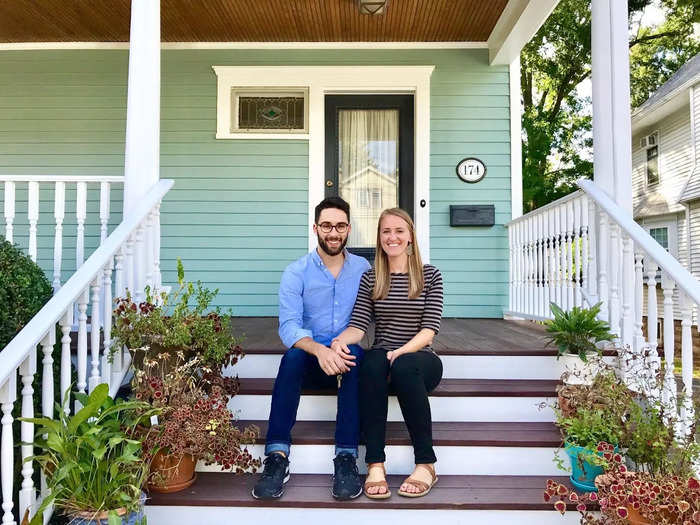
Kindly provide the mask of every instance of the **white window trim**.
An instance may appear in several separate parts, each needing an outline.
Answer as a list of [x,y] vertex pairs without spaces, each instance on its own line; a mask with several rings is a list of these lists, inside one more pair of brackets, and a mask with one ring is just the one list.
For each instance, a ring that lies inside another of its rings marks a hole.
[[[647,189],[660,187],[661,181],[661,172],[662,174],[661,165],[661,137],[658,130],[655,130],[645,136],[656,135],[656,143],[653,145],[647,145],[643,150],[644,155],[643,159],[644,163],[644,184]],[[654,147],[657,147],[657,175],[658,179],[657,182],[650,185],[648,181],[648,162],[647,153],[649,149]]]
[[[324,198],[325,160],[325,94],[414,94],[414,215],[418,242],[423,260],[430,262],[430,78],[435,66],[424,66],[213,66],[217,79],[217,136],[222,122],[230,118],[230,87],[259,87],[306,86],[309,91],[309,111],[308,134],[286,134],[274,135],[244,134],[236,138],[257,139],[304,139],[309,141],[309,173],[308,198],[309,250],[316,248],[316,238],[312,233],[315,205]],[[425,207],[419,206],[422,199],[427,203]]]

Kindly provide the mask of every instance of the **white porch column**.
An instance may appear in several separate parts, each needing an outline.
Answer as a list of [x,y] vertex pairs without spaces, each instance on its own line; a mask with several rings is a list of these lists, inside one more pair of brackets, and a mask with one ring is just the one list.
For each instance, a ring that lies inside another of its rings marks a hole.
[[[124,217],[159,179],[160,101],[160,2],[152,0],[131,0],[131,16],[128,85],[125,160]],[[142,298],[145,275],[136,275],[135,290],[138,298]],[[145,259],[146,253],[135,253],[136,260]]]
[[[592,69],[594,158],[594,181],[631,216],[632,212],[632,194],[631,175],[632,171],[628,30],[628,0],[592,0]],[[625,246],[624,253],[610,253],[611,258],[622,263],[621,281],[619,287],[624,303],[621,319],[610,319],[614,326],[620,326],[622,343],[631,345],[633,341],[634,317],[631,307],[631,301],[634,294],[634,258],[632,246]],[[600,299],[606,297],[601,289]],[[601,242],[607,242],[601,235]],[[624,240],[628,244],[632,241]]]

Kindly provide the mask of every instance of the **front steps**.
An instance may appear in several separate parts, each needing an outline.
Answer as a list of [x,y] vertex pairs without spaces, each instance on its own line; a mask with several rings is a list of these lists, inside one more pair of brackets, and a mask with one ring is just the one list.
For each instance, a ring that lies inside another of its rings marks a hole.
[[[386,500],[369,500],[363,496],[351,501],[335,501],[329,493],[330,475],[298,474],[292,476],[282,499],[270,502],[252,500],[250,493],[257,476],[207,473],[199,473],[197,482],[187,491],[173,494],[153,494],[147,508],[149,524],[184,523],[213,524],[254,522],[263,525],[294,524],[313,525],[331,522],[335,525],[410,523],[430,524],[434,523],[474,525],[495,524],[530,525],[564,525],[578,523],[578,513],[570,512],[563,517],[541,498],[547,477],[537,476],[459,476],[441,475],[438,483],[427,496],[420,498],[405,498],[395,494],[404,477],[389,475],[388,482],[393,496]],[[566,478],[555,478],[561,483]]]
[[[247,518],[258,523],[332,523],[336,524],[383,523],[394,519],[406,524],[432,523],[541,525],[579,523],[578,512],[569,512],[563,518],[542,496],[548,477],[564,482],[566,474],[557,470],[552,458],[560,440],[551,406],[556,398],[556,386],[561,370],[553,349],[544,347],[542,328],[538,325],[498,320],[445,319],[435,347],[444,362],[444,379],[430,397],[439,482],[426,498],[408,499],[395,494],[388,500],[370,500],[362,496],[350,502],[336,502],[330,495],[334,432],[337,398],[334,391],[303,390],[290,453],[292,477],[283,499],[274,502],[254,501],[249,493],[258,476],[223,474],[218,468],[198,465],[198,480],[190,489],[171,495],[152,495],[147,508],[150,525],[242,522]],[[244,319],[237,318],[238,332],[247,332],[246,356],[231,372],[241,377],[241,392],[229,404],[240,425],[257,424],[261,429],[261,437],[249,448],[256,457],[263,453],[271,393],[279,362],[284,352],[276,336],[276,320],[252,319],[246,331]],[[390,397],[387,435],[387,467],[393,492],[413,469],[413,452],[395,396]],[[364,471],[364,446],[360,446],[359,468]]]
[[[530,422],[534,421],[549,422],[555,420],[551,407],[555,398],[557,380],[490,379],[443,379],[439,386],[429,395],[433,421],[445,421]],[[269,415],[270,400],[274,378],[241,378],[241,391],[232,400],[229,407],[238,418],[247,418],[259,420],[267,419]],[[319,390],[304,390],[296,420],[335,420],[337,399],[334,392]],[[403,421],[396,397],[390,396],[388,421]],[[249,356],[244,359],[254,358],[258,356]]]

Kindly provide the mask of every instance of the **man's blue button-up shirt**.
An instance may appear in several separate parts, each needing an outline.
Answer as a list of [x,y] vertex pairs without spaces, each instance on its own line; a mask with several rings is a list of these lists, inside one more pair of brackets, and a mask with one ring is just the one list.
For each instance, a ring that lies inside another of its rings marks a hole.
[[320,344],[329,345],[332,340],[347,327],[355,301],[361,276],[370,266],[366,259],[352,254],[346,251],[344,264],[336,279],[326,267],[315,248],[313,251],[287,266],[282,276],[279,291],[279,335],[285,347],[290,348],[299,340],[308,336]]

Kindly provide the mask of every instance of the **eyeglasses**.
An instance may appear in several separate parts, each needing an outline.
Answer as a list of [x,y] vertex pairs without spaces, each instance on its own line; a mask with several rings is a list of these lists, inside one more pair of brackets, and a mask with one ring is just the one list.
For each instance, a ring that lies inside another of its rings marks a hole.
[[334,229],[341,234],[346,232],[348,228],[349,224],[344,222],[340,222],[335,225],[329,222],[324,222],[317,225],[323,233],[330,233]]

